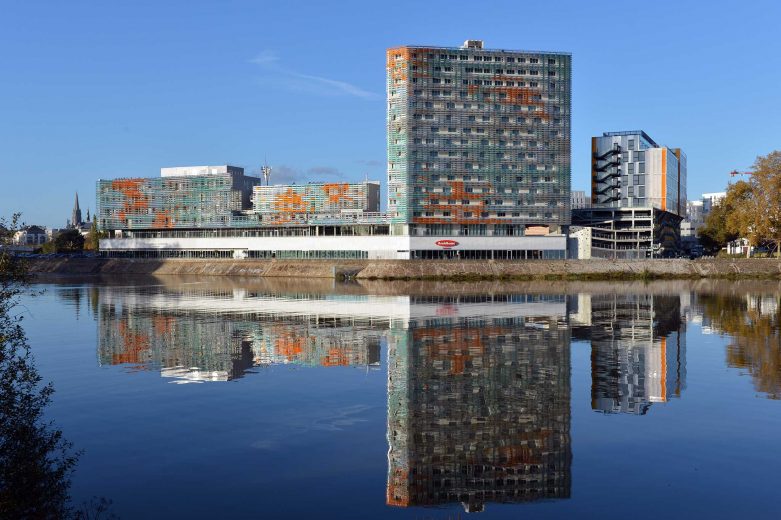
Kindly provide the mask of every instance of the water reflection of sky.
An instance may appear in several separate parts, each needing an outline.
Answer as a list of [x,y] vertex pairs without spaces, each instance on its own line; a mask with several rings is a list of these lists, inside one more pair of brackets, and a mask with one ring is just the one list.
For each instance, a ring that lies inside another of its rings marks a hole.
[[[434,291],[421,286],[331,287],[313,282],[302,289],[283,284],[199,281],[146,284],[49,286],[49,293],[31,305],[85,337],[87,317],[96,323],[97,369],[81,365],[84,344],[67,348],[78,355],[52,366],[55,338],[42,336],[41,362],[63,394],[62,413],[91,401],[101,412],[81,410],[71,424],[89,447],[75,484],[84,491],[98,480],[124,512],[139,513],[149,509],[125,502],[131,488],[117,490],[111,479],[123,477],[90,454],[109,457],[139,478],[150,478],[178,498],[190,484],[221,487],[233,483],[224,500],[252,481],[268,509],[233,501],[234,515],[266,510],[285,517],[339,511],[342,516],[395,516],[412,512],[412,516],[441,517],[486,510],[484,514],[513,517],[535,502],[534,515],[557,517],[584,511],[613,517],[608,501],[645,503],[672,497],[685,490],[694,502],[727,483],[717,470],[724,462],[723,449],[743,438],[759,450],[769,438],[766,428],[781,428],[776,400],[781,394],[778,292],[767,288],[713,285],[662,284],[619,286],[604,284],[470,287],[439,285]],[[763,472],[781,461],[777,455],[746,471],[757,483],[745,496],[763,496]],[[205,513],[223,498],[201,496],[202,510],[187,504],[181,511]],[[761,421],[753,434],[739,430],[739,421]],[[158,383],[202,383],[179,390]],[[68,378],[66,366],[77,363],[78,379]],[[719,417],[721,405],[729,405],[733,418]],[[712,506],[704,506],[718,516],[731,510]],[[294,498],[304,488],[309,507]],[[440,506],[447,510],[421,510],[415,506]],[[96,435],[113,435],[96,444]],[[768,418],[766,405],[778,415]],[[222,465],[236,464],[235,473]]]

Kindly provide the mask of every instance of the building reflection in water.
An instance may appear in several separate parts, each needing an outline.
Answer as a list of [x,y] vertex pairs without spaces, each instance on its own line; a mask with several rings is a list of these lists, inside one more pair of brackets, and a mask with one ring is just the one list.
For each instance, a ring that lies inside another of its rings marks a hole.
[[380,340],[389,323],[354,316],[321,314],[316,311],[318,302],[310,299],[276,299],[242,291],[205,292],[201,291],[171,292],[162,290],[135,292],[108,287],[103,289],[98,312],[99,362],[105,365],[129,364],[134,370],[159,370],[163,377],[170,377],[176,382],[226,381],[241,377],[251,368],[291,364],[314,366],[350,366],[377,367],[380,362]]
[[467,511],[481,511],[487,502],[516,502],[569,497],[571,484],[570,397],[570,336],[567,324],[567,295],[490,295],[445,297],[267,293],[241,290],[209,291],[176,287],[139,290],[101,287],[98,308],[99,358],[102,364],[128,364],[138,370],[156,370],[179,381],[226,380],[243,376],[250,368],[291,363],[322,366],[376,366],[381,362],[380,345],[388,343],[388,455],[387,504],[394,506],[425,506],[463,503]]
[[571,486],[570,344],[573,339],[591,342],[591,408],[604,413],[646,414],[652,404],[680,397],[686,386],[686,316],[703,327],[730,335],[727,364],[748,371],[758,390],[775,399],[781,398],[781,314],[778,296],[707,293],[655,294],[651,291],[580,294],[441,296],[335,294],[331,291],[303,293],[235,288],[205,290],[196,285],[138,289],[103,287],[84,294],[70,288],[60,294],[79,311],[83,299],[98,320],[100,364],[126,364],[137,370],[155,370],[177,382],[224,381],[241,377],[252,368],[280,365],[379,367],[381,346],[387,343],[388,393],[387,431],[388,451],[386,503],[396,507],[462,504],[466,511],[482,511],[486,504],[569,498]]
[[751,376],[756,390],[770,399],[781,399],[781,307],[779,303],[779,293],[766,294],[703,294],[698,297],[699,305],[703,315],[703,328],[730,336],[730,342],[727,347],[726,360],[728,366],[743,370]]
[[653,403],[679,397],[686,386],[686,355],[685,322],[681,316],[681,299],[679,295],[634,294],[578,294],[570,314],[574,337],[591,341],[592,409],[606,413],[645,414]]
[[466,511],[482,511],[486,502],[516,502],[569,497],[571,484],[570,397],[570,338],[566,320],[566,296],[535,296],[485,297],[481,300],[458,298],[454,300],[436,299],[437,312],[425,309],[434,299],[411,301],[411,316],[406,326],[392,328],[388,348],[388,459],[387,504],[394,506],[428,506],[462,502]]

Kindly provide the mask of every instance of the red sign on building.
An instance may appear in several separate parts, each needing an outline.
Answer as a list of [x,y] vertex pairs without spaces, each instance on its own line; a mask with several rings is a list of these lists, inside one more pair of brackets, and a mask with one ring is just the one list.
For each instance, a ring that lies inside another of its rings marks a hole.
[[446,239],[442,239],[444,240],[439,240],[435,242],[435,245],[445,248],[451,248],[456,246],[460,243],[459,242],[452,240]]

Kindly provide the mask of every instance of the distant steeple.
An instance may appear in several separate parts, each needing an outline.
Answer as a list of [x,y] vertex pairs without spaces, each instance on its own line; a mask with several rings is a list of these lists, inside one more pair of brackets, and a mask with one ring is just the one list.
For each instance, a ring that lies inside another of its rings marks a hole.
[[85,222],[90,222],[91,218],[90,217],[90,211],[88,207],[86,215],[86,219]]
[[82,216],[81,211],[79,206],[78,193],[76,192],[74,208],[73,208],[71,220],[71,225],[73,228],[77,228],[81,225],[82,221]]

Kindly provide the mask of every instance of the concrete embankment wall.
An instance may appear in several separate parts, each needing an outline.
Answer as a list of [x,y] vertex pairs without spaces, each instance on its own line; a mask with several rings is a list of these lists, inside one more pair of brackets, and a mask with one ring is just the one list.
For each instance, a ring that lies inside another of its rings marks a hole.
[[266,277],[330,278],[346,275],[360,279],[532,279],[688,278],[729,277],[758,278],[781,278],[781,262],[772,259],[622,260],[487,261],[373,260],[318,261],[272,260],[178,260],[71,258],[35,259],[30,261],[31,270],[38,273],[117,276],[137,274]]
[[144,275],[148,274],[163,275],[182,275],[268,277],[330,278],[346,275],[353,276],[367,265],[364,261],[347,261],[338,263],[327,261],[298,261],[210,259],[198,260],[163,259],[159,260],[147,259],[57,258],[59,259],[34,259],[30,261],[31,271],[38,273],[85,275]]

